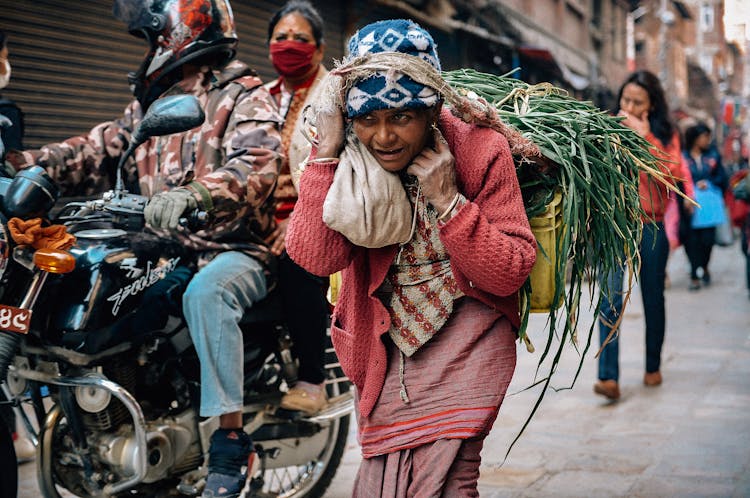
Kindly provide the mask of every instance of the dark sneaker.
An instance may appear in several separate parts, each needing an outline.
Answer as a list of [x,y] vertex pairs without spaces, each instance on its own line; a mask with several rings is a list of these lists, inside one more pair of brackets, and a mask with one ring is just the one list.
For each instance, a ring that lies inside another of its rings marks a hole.
[[225,429],[217,429],[211,437],[210,442],[208,465],[208,475],[202,498],[235,498],[239,497],[244,487],[248,474],[248,469],[252,470],[254,457],[251,437],[241,430]]

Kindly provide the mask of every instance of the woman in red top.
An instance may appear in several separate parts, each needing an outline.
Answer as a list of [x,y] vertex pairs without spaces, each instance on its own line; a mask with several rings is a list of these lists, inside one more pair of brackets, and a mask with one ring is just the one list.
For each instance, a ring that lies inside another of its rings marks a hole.
[[[646,354],[644,384],[648,386],[661,385],[660,361],[665,329],[664,286],[669,245],[664,226],[664,215],[669,198],[668,188],[641,171],[639,189],[642,208],[645,214],[643,221],[643,231],[639,254],[640,258],[639,281],[642,297],[646,328]],[[665,159],[659,165],[668,178],[680,181],[680,145],[677,131],[669,119],[668,108],[662,87],[657,77],[648,71],[637,71],[629,76],[619,91],[617,115],[624,117],[622,124],[629,127],[647,140],[653,146],[651,150],[656,156]],[[611,400],[619,399],[619,356],[618,335],[612,333],[612,326],[617,323],[622,310],[624,269],[609,275],[606,282],[602,282],[603,301],[600,318],[600,340],[603,345],[609,337],[609,341],[599,356],[599,380],[594,386],[595,392]]]
[[[345,80],[345,117],[339,110],[317,116],[319,142],[316,158],[308,162],[300,181],[300,193],[287,233],[287,249],[292,258],[314,274],[326,275],[343,270],[343,282],[333,317],[332,338],[342,367],[357,388],[359,438],[364,458],[355,484],[354,497],[476,496],[481,446],[495,419],[516,365],[515,331],[519,325],[518,292],[535,262],[536,243],[526,216],[507,138],[491,129],[466,123],[442,107],[439,62],[431,35],[411,21],[399,20],[369,24],[351,38],[346,66],[351,68],[376,53],[384,63],[367,76]],[[333,181],[347,130],[351,130],[380,167],[398,175],[412,205],[416,221],[409,241],[372,249],[358,246],[323,222],[324,201]],[[428,73],[437,81],[435,87],[415,82]],[[406,71],[413,64],[421,64],[418,71]],[[347,74],[339,67],[331,75]]]

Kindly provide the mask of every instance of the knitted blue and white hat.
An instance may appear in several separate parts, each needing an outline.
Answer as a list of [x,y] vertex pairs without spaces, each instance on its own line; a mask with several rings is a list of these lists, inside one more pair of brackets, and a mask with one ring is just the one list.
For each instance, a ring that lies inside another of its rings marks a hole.
[[[347,96],[347,114],[351,118],[366,114],[376,110],[400,108],[426,108],[435,106],[440,101],[440,96],[436,90],[416,82],[396,69],[395,71],[379,72],[368,78],[356,82],[349,90]],[[348,45],[350,59],[369,53],[398,52],[419,57],[440,71],[440,64],[434,40],[429,33],[413,21],[400,19],[379,21],[365,26],[352,36]]]

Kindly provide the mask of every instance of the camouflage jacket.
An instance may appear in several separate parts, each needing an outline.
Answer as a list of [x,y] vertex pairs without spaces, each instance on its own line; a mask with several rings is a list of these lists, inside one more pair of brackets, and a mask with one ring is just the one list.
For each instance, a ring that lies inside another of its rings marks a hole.
[[[141,194],[149,197],[158,192],[197,182],[209,191],[213,207],[210,227],[194,233],[172,233],[189,247],[209,258],[218,252],[229,250],[241,250],[267,263],[272,259],[263,238],[274,229],[273,213],[274,205],[273,194],[281,164],[279,128],[282,122],[272,98],[258,77],[243,63],[235,61],[220,70],[202,72],[181,81],[163,95],[172,95],[190,93],[198,98],[206,114],[204,125],[186,132],[162,137],[154,137],[139,147],[128,168],[127,177],[136,181]],[[9,160],[17,170],[36,163],[42,165],[59,184],[63,195],[92,195],[113,187],[113,167],[143,114],[138,102],[134,101],[126,109],[123,117],[118,120],[99,124],[90,133],[36,150],[15,153]],[[194,190],[199,206],[206,207],[200,194]]]

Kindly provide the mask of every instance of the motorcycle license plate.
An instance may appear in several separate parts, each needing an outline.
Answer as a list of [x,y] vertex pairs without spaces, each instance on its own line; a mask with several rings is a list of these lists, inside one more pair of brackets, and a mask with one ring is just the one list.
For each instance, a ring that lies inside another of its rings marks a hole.
[[24,334],[28,333],[32,314],[31,310],[0,304],[0,330],[10,331]]

